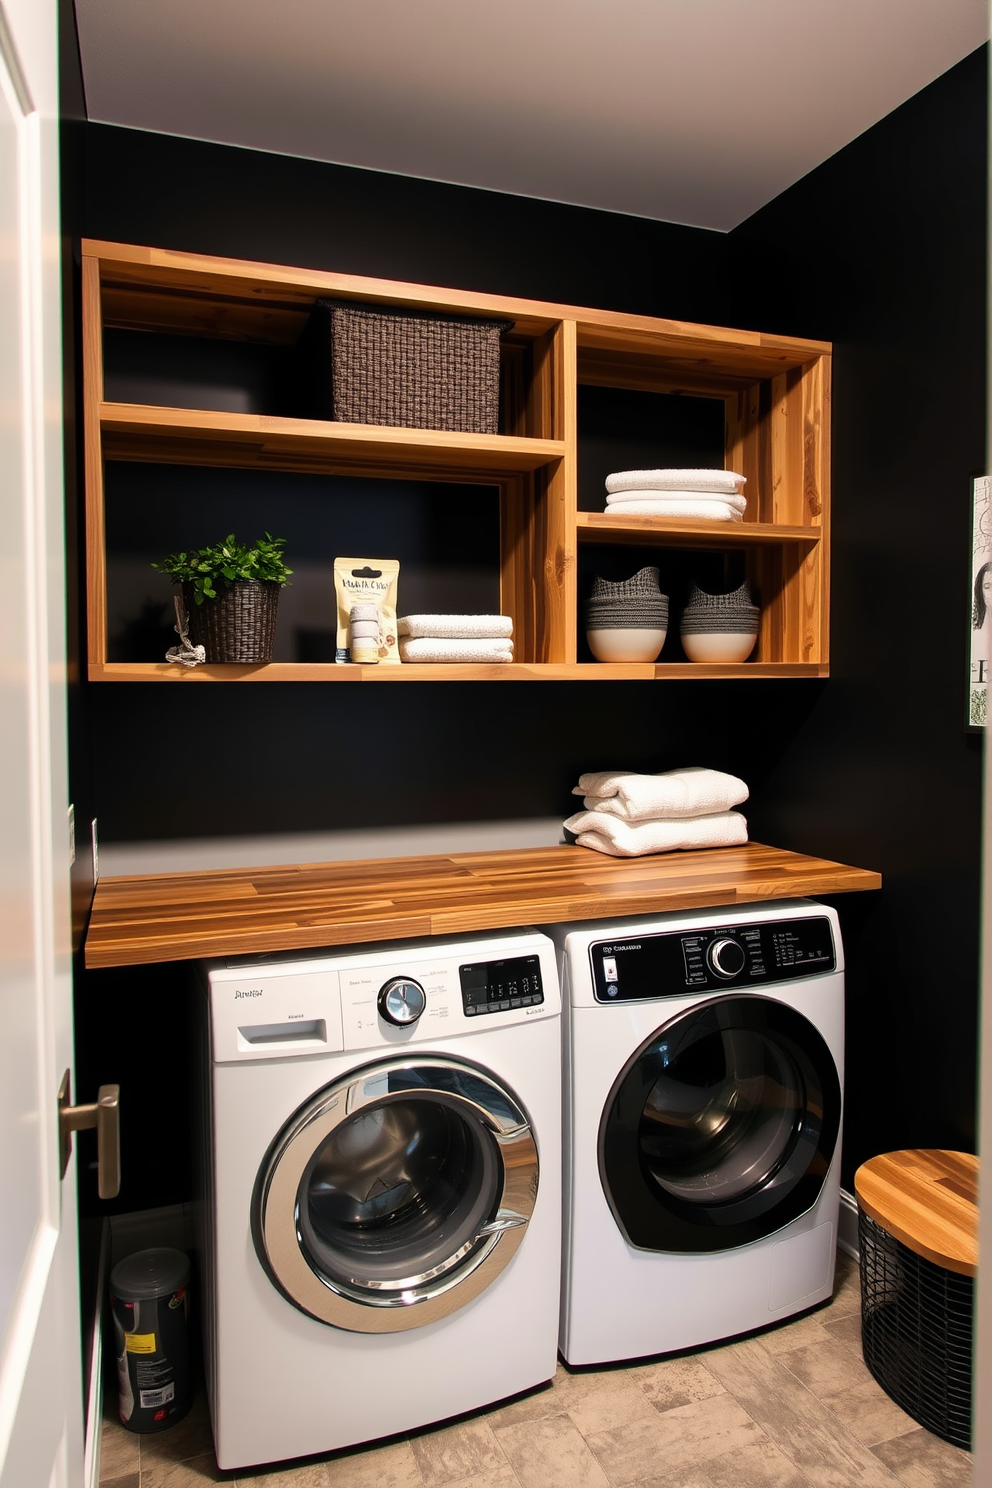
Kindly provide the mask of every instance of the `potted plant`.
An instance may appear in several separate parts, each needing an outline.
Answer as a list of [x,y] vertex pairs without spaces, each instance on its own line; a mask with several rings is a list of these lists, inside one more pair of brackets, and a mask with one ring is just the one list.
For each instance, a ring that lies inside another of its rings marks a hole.
[[292,570],[285,565],[282,552],[286,541],[266,533],[250,547],[238,542],[232,533],[219,543],[172,554],[151,566],[181,585],[191,643],[205,647],[206,662],[265,663],[271,660],[280,588],[287,584]]

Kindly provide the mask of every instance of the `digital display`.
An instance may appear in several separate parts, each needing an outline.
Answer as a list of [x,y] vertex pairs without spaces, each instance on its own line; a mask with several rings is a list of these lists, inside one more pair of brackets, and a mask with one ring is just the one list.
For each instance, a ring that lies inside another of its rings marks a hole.
[[544,1000],[541,980],[539,956],[533,955],[459,966],[459,971],[463,1008],[466,1016],[477,1016],[540,1004]]

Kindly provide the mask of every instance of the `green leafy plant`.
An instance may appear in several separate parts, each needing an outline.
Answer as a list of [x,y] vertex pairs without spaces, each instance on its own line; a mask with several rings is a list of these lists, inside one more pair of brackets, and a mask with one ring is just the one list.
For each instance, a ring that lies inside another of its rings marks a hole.
[[285,564],[282,553],[286,539],[273,537],[267,532],[250,547],[237,541],[233,533],[219,543],[169,555],[160,563],[152,563],[153,568],[168,575],[174,582],[192,586],[194,602],[198,605],[217,597],[218,588],[225,589],[236,583],[253,580],[286,586],[292,571]]

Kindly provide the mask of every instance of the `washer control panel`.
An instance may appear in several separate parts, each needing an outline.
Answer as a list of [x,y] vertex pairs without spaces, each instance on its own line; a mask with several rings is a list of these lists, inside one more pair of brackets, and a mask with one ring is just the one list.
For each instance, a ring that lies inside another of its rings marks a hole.
[[738,989],[832,972],[837,966],[830,921],[824,915],[805,918],[720,926],[636,936],[626,940],[592,943],[590,954],[596,1001],[601,1003],[662,998],[684,994],[685,990],[718,991],[731,986]]
[[539,956],[535,955],[459,965],[459,973],[463,1010],[467,1017],[495,1014],[542,1004],[544,1000]]

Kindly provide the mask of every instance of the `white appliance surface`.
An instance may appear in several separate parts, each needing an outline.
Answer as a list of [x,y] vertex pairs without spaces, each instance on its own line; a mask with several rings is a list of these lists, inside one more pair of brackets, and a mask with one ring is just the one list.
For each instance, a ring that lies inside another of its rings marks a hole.
[[601,1118],[616,1079],[634,1053],[663,1023],[714,995],[688,990],[671,997],[606,1004],[595,1001],[589,946],[596,942],[643,937],[652,933],[827,916],[834,937],[835,971],[772,983],[749,993],[796,1008],[816,1029],[829,1048],[842,1084],[844,1045],[844,960],[837,915],[830,907],[803,899],[548,928],[559,949],[565,1026],[565,1214],[560,1348],[569,1364],[583,1365],[683,1350],[757,1329],[811,1307],[831,1296],[839,1206],[840,1146],[839,1137],[825,1182],[812,1208],[772,1235],[735,1249],[701,1254],[669,1253],[638,1248],[628,1243],[611,1210],[600,1174],[598,1149]]
[[[413,1429],[499,1400],[553,1378],[557,1357],[561,1206],[560,1006],[554,948],[544,935],[523,931],[477,939],[442,939],[323,954],[215,964],[205,967],[210,1045],[205,1065],[205,1202],[203,1206],[207,1376],[218,1463],[227,1469],[313,1454]],[[514,1095],[528,1116],[539,1154],[540,1177],[532,1216],[516,1252],[487,1288],[448,1316],[402,1332],[358,1333],[317,1321],[286,1300],[262,1266],[252,1234],[253,1190],[274,1138],[301,1106],[333,1081],[407,1049],[421,1056],[450,1056],[482,1070]],[[544,1002],[471,1018],[463,1012],[458,971],[461,963],[538,953]],[[417,980],[427,993],[427,1009],[413,1028],[392,1027],[376,1014],[376,992],[399,974]]]

